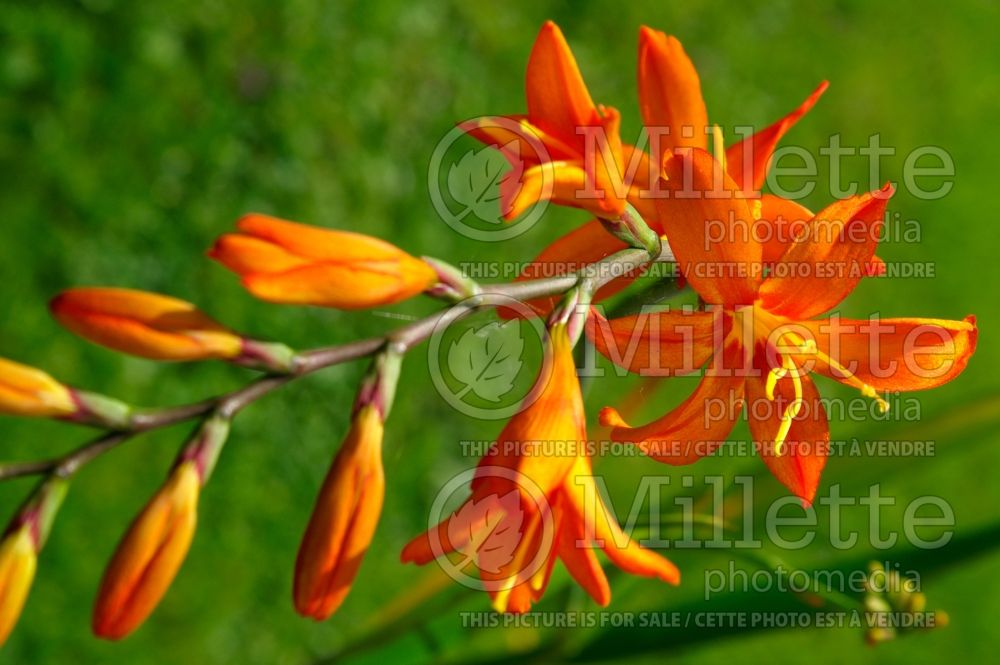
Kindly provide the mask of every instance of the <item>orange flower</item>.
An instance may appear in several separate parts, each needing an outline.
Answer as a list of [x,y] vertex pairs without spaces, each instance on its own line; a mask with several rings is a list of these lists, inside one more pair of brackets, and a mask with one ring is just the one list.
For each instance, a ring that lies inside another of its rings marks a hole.
[[[640,107],[650,143],[650,154],[629,145],[623,145],[617,173],[624,184],[619,187],[651,228],[662,235],[665,226],[655,205],[662,192],[659,187],[659,166],[672,149],[687,147],[709,148],[709,137],[722,138],[712,133],[697,71],[678,39],[643,26],[639,39],[638,80]],[[776,261],[813,213],[798,203],[769,194],[760,194],[771,158],[780,139],[815,103],[828,86],[824,81],[799,107],[766,128],[728,148],[725,161],[730,176],[746,197],[754,199],[752,204],[757,212],[753,232],[764,241],[764,261]],[[625,247],[622,241],[606,232],[598,220],[592,220],[561,237],[548,246],[524,269],[518,280],[532,279],[535,274],[564,274],[595,262]],[[595,295],[594,302],[599,302],[626,287],[636,275],[618,278]],[[505,134],[495,134],[492,144],[500,147],[512,139]],[[873,261],[872,274],[884,273],[884,264],[876,257]],[[538,301],[536,308],[544,312],[547,301]],[[554,202],[575,205],[555,197]],[[518,213],[533,201],[517,208]],[[485,141],[481,131],[476,137]]]
[[269,302],[322,306],[343,309],[360,309],[397,303],[425,291],[437,283],[437,274],[430,265],[377,238],[351,232],[332,230],[286,221],[260,214],[248,214],[239,220],[236,227],[243,233],[222,235],[208,254],[241,277],[244,287],[256,297]]
[[35,574],[37,563],[36,545],[29,524],[24,524],[15,530],[7,533],[0,544],[0,646],[5,642],[18,619],[28,595]]
[[550,373],[542,372],[537,398],[511,419],[486,457],[479,464],[469,500],[436,527],[412,540],[404,549],[401,560],[422,565],[438,557],[459,553],[465,558],[456,566],[461,571],[466,564],[474,563],[497,612],[525,612],[543,596],[556,560],[561,559],[574,579],[603,607],[610,601],[610,588],[593,549],[599,545],[616,565],[633,574],[654,577],[676,584],[680,574],[670,562],[628,539],[597,493],[586,448],[587,439],[582,399],[565,326],[559,324],[551,332]]
[[140,626],[153,611],[171,584],[189,549],[195,530],[201,479],[196,462],[190,459],[175,467],[166,483],[147,505],[133,523],[119,545],[105,573],[95,602],[92,627],[97,636],[112,640],[122,639]]
[[324,482],[298,552],[294,581],[294,601],[296,609],[301,615],[320,621],[329,617],[341,604],[347,595],[374,534],[383,504],[385,485],[381,454],[383,434],[383,421],[379,411],[373,404],[361,407],[354,417],[351,428]]
[[501,180],[501,210],[506,219],[513,220],[539,200],[551,200],[556,203],[585,209],[600,217],[617,218],[625,209],[626,192],[622,183],[622,166],[631,149],[622,146],[619,135],[620,114],[615,108],[594,104],[571,51],[561,31],[555,23],[549,21],[544,24],[536,40],[529,59],[526,76],[527,115],[517,115],[481,118],[461,124],[461,128],[480,141],[500,149],[514,167]]
[[79,407],[73,398],[72,391],[41,370],[0,358],[0,413],[12,415],[36,417],[66,417],[77,413]]
[[[746,198],[714,196],[713,178],[724,177],[724,189],[734,193],[738,188],[711,155],[697,147],[677,151],[666,163],[664,185],[673,192],[683,189],[684,195],[656,200],[679,265],[710,311],[661,313],[616,320],[609,325],[592,322],[587,329],[600,350],[616,362],[633,370],[649,369],[654,350],[659,368],[684,374],[712,359],[695,393],[675,410],[644,427],[630,428],[613,408],[603,410],[601,422],[612,427],[612,439],[637,443],[647,454],[669,464],[687,464],[715,450],[728,436],[746,400],[750,431],[761,455],[777,479],[808,503],[814,497],[826,458],[829,431],[826,413],[808,373],[813,370],[858,389],[885,410],[889,406],[877,391],[926,389],[945,383],[961,373],[975,349],[977,334],[974,316],[961,321],[929,319],[818,320],[814,318],[838,305],[866,274],[876,248],[890,188],[836,202],[814,216],[765,277],[762,267],[763,249],[759,241],[747,240],[735,229],[754,218]],[[646,351],[629,353],[626,346],[637,339],[646,343]],[[727,233],[712,232],[715,242],[706,242],[710,226],[722,222]]]
[[76,288],[65,291],[55,298],[50,305],[53,315],[64,327],[90,341],[115,350],[150,359],[183,361],[209,359],[236,359],[243,352],[243,340],[187,302],[158,294],[120,288]]

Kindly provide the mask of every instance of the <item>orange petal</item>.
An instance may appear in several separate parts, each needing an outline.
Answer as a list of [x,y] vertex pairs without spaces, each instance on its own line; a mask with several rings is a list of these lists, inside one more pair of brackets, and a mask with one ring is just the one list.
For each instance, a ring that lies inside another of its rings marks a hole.
[[597,557],[592,544],[588,543],[584,521],[576,511],[572,511],[563,519],[563,525],[558,535],[558,554],[572,577],[594,600],[598,605],[605,607],[610,603],[611,593],[607,578]]
[[710,154],[698,148],[684,148],[667,160],[664,167],[665,196],[655,200],[658,217],[663,225],[667,240],[683,273],[696,291],[710,304],[740,305],[753,303],[760,280],[762,249],[752,234],[753,217],[745,199],[735,195],[736,186]]
[[394,261],[409,256],[396,246],[374,237],[353,232],[329,229],[285,220],[262,214],[251,213],[242,217],[237,223],[237,227],[242,233],[277,245],[292,254],[308,261],[329,261],[341,263],[349,263],[357,261]]
[[722,341],[728,332],[729,321],[713,312],[679,310],[639,314],[610,321],[594,310],[587,320],[586,333],[599,352],[618,366],[643,376],[662,376],[690,374],[700,369],[713,354],[716,340]]
[[[961,321],[917,318],[854,320],[835,317],[828,320],[801,322],[811,332],[819,350],[851,372],[850,377],[825,362],[816,360],[815,371],[852,385],[860,381],[879,391],[908,391],[932,388],[952,380],[964,370],[976,347],[978,332],[975,317],[970,316]],[[812,356],[802,356],[802,360],[811,360]]]
[[280,273],[252,273],[245,276],[242,281],[246,289],[257,298],[274,303],[313,305],[349,310],[360,309],[395,303],[421,292],[430,285],[422,279],[423,270],[409,275],[398,269],[398,263],[363,262],[348,266],[319,263]]
[[742,352],[739,345],[733,344],[726,349],[722,369],[709,368],[690,397],[677,407],[659,419],[644,426],[631,428],[614,409],[605,406],[600,415],[601,425],[613,427],[610,434],[611,440],[636,443],[644,454],[666,464],[681,465],[692,463],[704,456],[714,453],[725,441],[732,430],[742,410],[745,376],[736,369]]
[[[594,481],[589,462],[585,460],[581,463],[581,468],[571,477],[572,485],[567,484],[566,520],[572,520],[584,525],[584,533],[601,547],[610,560],[619,568],[631,574],[655,578],[676,586],[680,580],[680,572],[672,562],[654,552],[639,545],[623,532],[617,520],[604,503]],[[594,599],[601,602],[598,594]],[[594,591],[601,591],[596,586]]]
[[572,354],[572,347],[565,325],[557,325],[550,332],[550,340],[547,349],[549,372],[542,370],[530,395],[524,401],[528,405],[511,418],[498,436],[494,449],[500,451],[493,461],[496,465],[508,466],[529,480],[547,496],[561,484],[586,442],[586,419],[580,387]]
[[729,147],[726,152],[727,169],[735,182],[746,193],[759,191],[764,184],[770,159],[780,139],[804,114],[808,112],[827,88],[829,83],[824,80],[799,107],[770,126]]
[[[508,171],[500,182],[501,208],[504,218],[509,221],[517,218],[532,206],[546,199],[560,205],[584,209],[600,217],[613,218],[620,215],[624,202],[610,193],[614,190],[598,183],[595,190],[595,180],[585,170],[581,162],[571,161],[555,161],[529,167],[519,174],[515,171]],[[603,192],[602,196],[598,197],[598,192]]]
[[762,305],[768,310],[795,320],[809,319],[831,309],[842,301],[867,274],[867,268],[873,259],[881,231],[886,205],[893,192],[890,184],[882,189],[833,203],[808,222],[799,236],[775,265],[771,276],[760,287]]
[[[523,281],[556,276],[578,271],[620,250],[627,248],[627,244],[609,233],[597,219],[589,221],[558,238],[540,252],[531,263],[525,266],[515,281]],[[594,301],[598,302],[615,294],[628,286],[639,275],[629,274],[614,279],[599,289],[595,295]],[[543,297],[526,302],[539,315],[547,315],[559,300],[555,297]],[[505,318],[513,318],[520,315],[519,311],[507,308],[498,311]]]
[[681,147],[706,148],[708,117],[696,69],[677,38],[644,26],[640,30],[639,44],[638,79],[640,106],[645,126],[651,132],[651,153],[658,164],[666,151]]
[[215,243],[208,255],[232,271],[239,274],[258,272],[281,272],[309,265],[310,261],[294,254],[273,242],[252,236],[237,234],[224,234]]
[[574,145],[569,145],[557,137],[530,123],[526,116],[513,116],[481,117],[460,123],[459,127],[471,136],[485,144],[501,150],[510,162],[516,167],[523,165],[532,165],[547,161],[573,159],[579,157],[579,149]]
[[529,120],[547,133],[555,135],[571,145],[579,145],[581,141],[576,128],[594,125],[596,110],[573,55],[560,29],[551,21],[547,21],[543,26],[535,42],[528,63],[526,77],[526,95]]
[[793,493],[807,503],[812,503],[828,453],[829,429],[826,411],[818,392],[808,375],[801,376],[803,405],[794,419],[780,450],[780,455],[776,453],[775,442],[783,414],[794,398],[794,390],[791,378],[785,377],[776,382],[773,401],[768,399],[764,377],[755,377],[747,380],[747,416],[752,437],[760,455],[774,476]]
[[811,211],[794,201],[765,193],[761,198],[761,214],[755,225],[755,234],[763,246],[763,261],[769,265],[779,260],[798,236],[799,232],[814,215]]

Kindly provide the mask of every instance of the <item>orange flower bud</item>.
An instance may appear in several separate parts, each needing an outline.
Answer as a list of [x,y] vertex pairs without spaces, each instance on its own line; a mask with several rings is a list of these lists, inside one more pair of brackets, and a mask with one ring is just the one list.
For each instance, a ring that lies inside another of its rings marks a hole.
[[43,371],[4,359],[0,357],[0,413],[12,415],[40,417],[61,417],[75,414],[79,408],[74,400],[70,389],[58,382]]
[[195,461],[186,461],[176,467],[165,484],[135,520],[119,545],[104,575],[94,607],[92,629],[97,636],[113,640],[121,639],[139,627],[153,611],[171,584],[185,557],[192,541],[197,519],[196,512],[201,480]]
[[217,240],[209,255],[240,276],[244,287],[257,298],[275,303],[314,305],[344,309],[359,309],[401,302],[437,284],[437,274],[430,265],[379,239],[351,232],[331,230],[282,220],[259,214],[247,214],[237,224],[240,234],[227,234]]
[[0,543],[0,646],[4,643],[18,619],[30,589],[36,569],[37,555],[30,525],[25,524],[16,530],[8,533]]
[[64,327],[90,341],[124,353],[157,360],[173,360],[232,359],[240,355],[244,346],[241,337],[222,326],[189,303],[178,299],[148,292],[115,288],[78,288],[64,291],[51,302],[52,313]]
[[385,483],[381,457],[383,430],[382,416],[374,405],[361,407],[355,416],[350,430],[323,484],[298,553],[294,579],[294,604],[299,614],[319,621],[328,618],[345,599],[374,533],[383,503]]

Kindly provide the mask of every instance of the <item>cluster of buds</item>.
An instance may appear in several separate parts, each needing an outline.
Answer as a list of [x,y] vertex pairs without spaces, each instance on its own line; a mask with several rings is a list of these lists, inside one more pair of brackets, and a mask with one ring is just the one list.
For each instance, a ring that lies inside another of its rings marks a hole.
[[[97,593],[91,624],[95,635],[115,641],[132,633],[152,614],[180,570],[196,532],[198,501],[230,433],[234,404],[224,399],[188,409],[139,409],[109,397],[66,386],[40,370],[0,358],[0,414],[52,418],[105,429],[111,434],[67,457],[35,469],[49,475],[12,519],[0,545],[0,644],[7,638],[29,593],[40,551],[73,475],[90,452],[146,430],[190,417],[204,418],[179,453],[164,483],[132,522],[110,560]],[[376,238],[289,222],[261,215],[248,215],[238,222],[239,234],[222,235],[209,254],[237,273],[252,294],[269,301],[353,309],[386,305],[439,287],[438,269]],[[378,351],[356,401],[351,428],[321,489],[301,547],[294,574],[294,606],[303,615],[320,620],[331,615],[347,593],[374,532],[384,493],[381,447],[383,427],[395,390],[401,358],[390,344]],[[120,288],[74,288],[61,293],[50,303],[53,315],[65,328],[94,343],[125,354],[161,361],[221,360],[262,371],[262,381],[286,381],[311,371],[300,354],[284,344],[245,337],[221,324],[190,303],[165,295]]]
[[876,562],[870,562],[868,570],[869,574],[865,584],[866,592],[863,600],[866,625],[865,639],[869,644],[874,645],[895,639],[899,634],[916,630],[930,630],[947,626],[949,621],[948,615],[943,611],[926,612],[926,596],[920,591],[918,582],[912,578],[903,578],[898,570],[886,570],[883,564]]
[[[748,401],[771,405],[765,417],[748,408],[750,431],[765,463],[780,482],[806,503],[813,501],[825,462],[829,429],[825,409],[803,408],[819,398],[809,370],[853,387],[884,406],[883,391],[933,388],[961,374],[976,347],[976,320],[890,319],[897,332],[872,339],[861,325],[835,341],[817,318],[839,304],[865,276],[878,276],[885,264],[874,254],[891,187],[834,202],[815,215],[797,203],[761,192],[777,141],[817,102],[825,82],[784,118],[727,148],[719,129],[709,124],[696,69],[676,39],[646,27],[639,32],[639,99],[650,151],[621,142],[618,110],[594,102],[561,30],[545,23],[528,60],[526,114],[463,123],[464,131],[519,161],[500,183],[502,213],[511,220],[543,199],[586,211],[594,218],[545,248],[521,281],[541,267],[587,266],[569,279],[542,280],[504,293],[522,293],[546,320],[545,359],[533,388],[478,466],[465,504],[403,548],[402,561],[423,564],[436,560],[472,566],[497,612],[525,612],[544,595],[557,560],[602,607],[611,601],[610,587],[597,552],[629,573],[678,585],[681,572],[670,562],[627,536],[596,490],[585,413],[572,350],[584,333],[608,359],[638,373],[653,355],[673,374],[705,372],[690,399],[649,424],[631,427],[621,412],[608,406],[599,415],[613,440],[631,443],[656,460],[672,465],[693,463],[724,443]],[[378,339],[308,352],[238,334],[181,299],[120,288],[76,288],[61,293],[50,306],[61,325],[87,340],[122,353],[160,361],[220,360],[262,372],[261,378],[237,393],[182,408],[138,409],[108,397],[66,386],[39,370],[0,359],[0,413],[51,418],[102,428],[106,436],[58,461],[0,468],[0,478],[29,472],[47,475],[12,520],[0,543],[0,642],[7,637],[27,596],[40,552],[71,478],[85,461],[144,431],[183,420],[200,419],[160,487],[123,536],[98,589],[92,625],[97,636],[120,640],[150,617],[181,567],[196,531],[198,503],[239,410],[261,394],[327,365],[371,356],[371,367],[357,391],[349,428],[319,491],[294,564],[293,602],[300,615],[325,620],[343,604],[375,533],[387,485],[382,462],[383,439],[404,352],[430,334],[439,314]],[[489,293],[443,261],[415,257],[377,238],[249,214],[213,245],[208,256],[238,275],[247,292],[266,302],[354,310],[392,305],[423,293],[453,303]],[[639,272],[594,271],[593,265],[634,268],[673,260],[702,303],[698,309],[607,320],[591,307],[629,284]],[[737,235],[706,243],[708,224],[718,220],[773,228],[767,243]],[[831,263],[865,267],[831,279],[784,269]],[[882,599],[872,595],[868,604],[918,611],[921,595]],[[890,377],[873,372],[870,353],[901,368]],[[726,403],[725,416],[705,424],[706,404]],[[919,370],[934,363],[948,370],[931,375]],[[718,265],[738,268],[721,275]]]

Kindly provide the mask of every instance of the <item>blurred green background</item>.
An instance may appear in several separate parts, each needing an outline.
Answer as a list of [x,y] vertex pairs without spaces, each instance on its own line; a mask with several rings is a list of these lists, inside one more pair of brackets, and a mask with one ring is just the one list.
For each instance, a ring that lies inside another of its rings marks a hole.
[[[879,253],[890,262],[934,262],[935,279],[868,280],[845,304],[844,313],[959,318],[975,312],[982,330],[978,353],[960,380],[920,397],[921,421],[833,422],[833,438],[935,440],[935,457],[832,458],[820,492],[839,482],[843,495],[863,496],[874,482],[897,500],[882,523],[898,529],[906,503],[924,494],[944,497],[956,512],[956,535],[946,549],[916,553],[904,543],[887,552],[831,549],[822,535],[806,550],[774,552],[800,568],[860,569],[871,557],[918,570],[931,608],[947,609],[952,625],[869,649],[858,628],[789,630],[465,629],[459,612],[488,610],[485,597],[450,585],[433,594],[434,572],[397,563],[401,546],[424,527],[436,488],[474,462],[461,456],[460,440],[491,438],[501,425],[457,415],[431,388],[423,348],[408,362],[386,441],[387,495],[383,519],[354,591],[338,615],[320,625],[297,617],[290,604],[291,571],[298,542],[322,475],[343,434],[361,363],[334,368],[270,397],[242,415],[201,505],[199,532],[181,575],[149,623],[120,645],[98,641],[89,635],[89,611],[101,571],[124,527],[160,481],[187,429],[182,426],[136,440],[80,473],[44,554],[25,612],[0,659],[20,663],[311,663],[351,650],[347,662],[596,661],[723,663],[736,659],[823,663],[993,659],[1000,643],[993,618],[1000,615],[1000,451],[997,231],[992,215],[1000,92],[996,2],[933,2],[578,2],[235,2],[223,0],[163,2],[7,0],[0,13],[0,354],[46,368],[64,381],[149,405],[176,404],[237,387],[252,374],[219,364],[161,365],[119,356],[75,339],[50,321],[45,302],[69,285],[119,285],[166,292],[194,301],[234,328],[302,347],[336,343],[381,332],[399,323],[379,314],[281,308],[253,301],[203,251],[249,209],[390,238],[405,248],[455,261],[521,260],[586,217],[578,211],[553,210],[528,233],[506,243],[472,242],[447,228],[435,214],[427,192],[427,165],[435,144],[458,120],[481,114],[523,111],[523,67],[538,27],[550,17],[564,29],[596,99],[620,107],[627,139],[639,131],[635,84],[636,34],[641,23],[678,35],[696,62],[714,122],[763,126],[788,111],[825,77],[832,88],[788,141],[814,149],[839,132],[845,145],[864,145],[874,131],[898,153],[881,161],[884,178],[899,180],[905,155],[919,145],[939,145],[952,155],[958,171],[951,194],[929,202],[900,191],[889,208],[921,223],[920,243],[887,242]],[[613,573],[613,611],[810,608],[795,596],[750,593],[701,601],[704,569],[744,562],[733,551],[668,551],[686,575],[679,590]],[[63,425],[2,419],[2,459],[54,456],[84,441],[88,433]],[[624,518],[639,474],[680,473],[642,459],[610,459],[598,465]],[[782,492],[756,459],[707,460],[696,474],[757,473],[759,511]],[[540,609],[597,609],[561,573]],[[629,381],[611,380],[588,386],[590,412],[628,392]],[[677,402],[694,384],[680,379],[665,386],[645,416]],[[10,513],[34,481],[21,480],[0,487],[1,504]],[[846,511],[848,528],[867,528],[867,507]],[[868,163],[845,160],[845,176],[866,179]],[[707,486],[674,484],[668,494],[699,496]],[[410,314],[432,311],[421,301],[394,310]],[[816,209],[828,199],[821,186],[806,202]],[[854,396],[821,379],[824,395]]]

